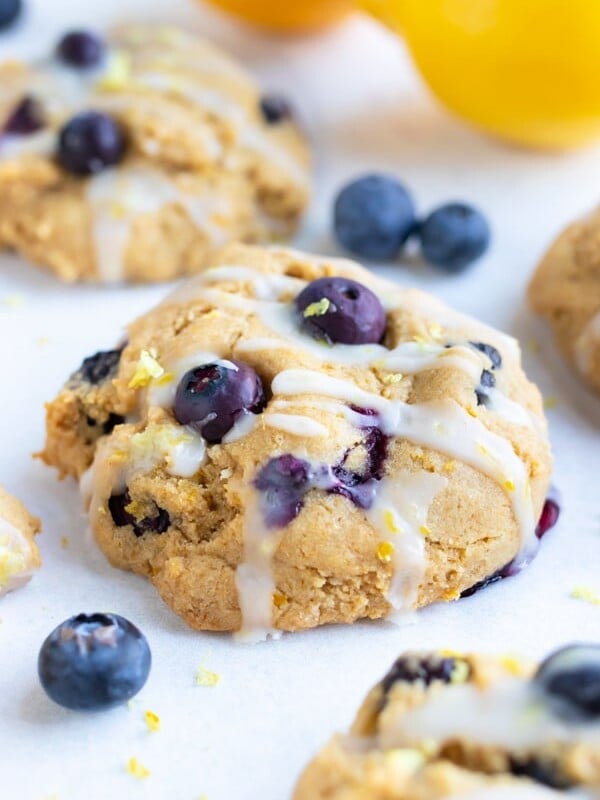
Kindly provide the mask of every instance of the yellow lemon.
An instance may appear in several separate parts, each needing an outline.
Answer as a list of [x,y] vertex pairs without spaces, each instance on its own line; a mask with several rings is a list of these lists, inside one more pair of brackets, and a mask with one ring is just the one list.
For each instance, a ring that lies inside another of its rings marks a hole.
[[347,14],[355,4],[349,0],[208,0],[213,4],[254,24],[264,27],[285,32],[316,30],[332,24]]
[[580,145],[600,137],[600,0],[360,0],[361,7],[371,11],[402,34],[423,77],[437,97],[454,113],[492,134],[524,145],[551,148],[562,148]]

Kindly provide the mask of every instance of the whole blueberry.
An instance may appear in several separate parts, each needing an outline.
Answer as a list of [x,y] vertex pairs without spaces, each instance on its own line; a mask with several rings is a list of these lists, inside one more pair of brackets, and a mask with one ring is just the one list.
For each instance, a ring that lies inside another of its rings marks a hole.
[[0,0],[0,29],[10,26],[20,15],[23,9],[23,4],[22,0]]
[[552,702],[555,713],[559,716],[569,718],[574,716],[600,718],[600,644],[574,644],[559,649],[544,660],[535,675],[534,682]]
[[90,31],[82,30],[75,30],[67,33],[60,40],[57,47],[57,55],[61,61],[73,67],[84,68],[95,66],[102,60],[104,53],[104,45],[101,39],[95,34]]
[[259,472],[254,482],[254,486],[263,494],[261,508],[267,527],[272,528],[283,527],[291,522],[301,511],[304,496],[310,487],[310,464],[290,454],[286,454],[270,459],[267,463]]
[[171,522],[170,517],[167,511],[157,506],[154,513],[142,518],[138,518],[129,511],[128,508],[132,501],[128,490],[122,493],[111,495],[108,501],[108,507],[114,523],[117,527],[124,527],[130,524],[135,536],[139,538],[146,533],[162,534],[167,530]]
[[295,300],[295,307],[301,328],[311,337],[328,343],[361,344],[377,343],[381,341],[385,330],[386,322],[385,310],[377,296],[365,286],[348,278],[336,277],[324,277],[316,280],[307,285]]
[[80,176],[95,174],[110,166],[118,164],[124,156],[126,148],[126,142],[124,133],[117,121],[108,115],[93,111],[79,113],[66,123],[59,133],[58,150],[57,154],[60,165],[67,171]]
[[188,424],[200,433],[205,440],[211,443],[220,442],[227,432],[232,428],[239,416],[247,412],[260,413],[265,405],[264,391],[260,377],[251,367],[239,361],[206,363],[188,371],[180,381],[176,391],[174,410],[177,420],[182,424]]
[[147,641],[139,629],[126,619],[116,614],[104,613],[86,614],[82,613],[63,622],[48,636],[41,647],[38,659],[38,674],[43,688],[50,698],[60,705],[73,710],[103,710],[124,703],[140,691],[148,677],[151,665],[151,654]]
[[84,359],[78,371],[85,381],[93,385],[97,385],[116,372],[122,352],[122,348],[108,351],[100,351]]
[[559,503],[552,497],[547,497],[544,503],[538,524],[536,528],[536,535],[539,540],[551,529],[557,524],[561,511]]
[[414,206],[411,196],[401,183],[391,176],[373,174],[355,180],[342,189],[336,199],[334,207],[334,233],[339,243],[346,249],[357,256],[385,261],[395,258],[414,228],[416,220]]
[[270,95],[261,97],[260,104],[260,109],[263,117],[266,122],[271,125],[275,125],[292,118],[293,114],[290,104],[284,97],[277,95]]
[[489,247],[491,235],[489,226],[485,218],[477,209],[462,203],[450,203],[437,208],[419,225],[418,231],[423,255],[428,262],[449,272],[459,272],[483,255]]
[[43,128],[46,122],[43,108],[40,102],[35,98],[31,96],[25,96],[15,107],[4,124],[4,132],[13,135],[27,135],[35,132]]

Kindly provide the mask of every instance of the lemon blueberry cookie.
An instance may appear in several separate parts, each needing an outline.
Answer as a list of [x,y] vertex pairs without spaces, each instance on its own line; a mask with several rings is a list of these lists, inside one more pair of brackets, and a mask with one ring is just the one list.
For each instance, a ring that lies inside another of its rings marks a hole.
[[27,583],[41,563],[39,552],[34,540],[35,535],[40,531],[40,520],[30,515],[22,503],[0,486],[0,596],[20,587]]
[[521,369],[516,340],[453,310],[427,294],[380,280],[354,262],[307,255],[286,249],[231,245],[213,259],[211,266],[129,327],[126,340],[113,349],[87,357],[47,409],[47,441],[42,457],[62,474],[80,479],[96,540],[113,565],[148,576],[167,603],[194,628],[261,634],[392,615],[437,601],[453,599],[485,580],[515,571],[531,559],[547,522],[537,527],[548,487],[551,460],[540,396]]
[[570,797],[588,800],[600,798],[600,645],[571,645],[553,653],[536,667],[509,656],[498,658],[442,652],[403,654],[366,698],[348,735],[334,737],[302,774],[293,800],[419,800],[468,798],[472,800],[549,800]]
[[178,29],[132,26],[117,30],[104,40],[86,31],[66,33],[52,56],[32,64],[10,62],[1,66],[0,128],[0,246],[14,249],[68,281],[160,281],[199,271],[210,251],[231,241],[267,241],[284,239],[293,233],[308,199],[308,151],[288,104],[281,97],[262,95],[252,77],[214,45]]
[[600,209],[573,223],[560,235],[543,258],[529,286],[529,301],[534,310],[546,319],[552,327],[556,342],[562,353],[585,381],[596,391],[600,391]]

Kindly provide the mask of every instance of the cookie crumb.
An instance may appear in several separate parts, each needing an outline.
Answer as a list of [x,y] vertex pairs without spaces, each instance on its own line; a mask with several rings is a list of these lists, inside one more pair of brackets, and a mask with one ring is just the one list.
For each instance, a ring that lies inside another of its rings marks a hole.
[[273,603],[277,608],[281,608],[288,604],[289,600],[287,596],[283,594],[279,593],[273,593]]
[[147,725],[150,731],[155,732],[159,731],[161,726],[161,722],[159,716],[155,713],[150,710],[146,710],[144,714],[144,718]]
[[150,771],[139,762],[136,757],[131,757],[127,763],[127,769],[128,773],[138,780],[143,780],[150,776]]
[[574,588],[570,596],[575,599],[584,601],[596,606],[600,606],[600,594],[589,587],[585,586],[579,586]]

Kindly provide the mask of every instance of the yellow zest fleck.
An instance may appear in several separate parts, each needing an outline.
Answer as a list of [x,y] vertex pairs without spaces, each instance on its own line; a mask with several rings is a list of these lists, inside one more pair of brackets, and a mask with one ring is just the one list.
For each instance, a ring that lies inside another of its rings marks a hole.
[[159,731],[161,725],[159,716],[155,713],[147,709],[144,714],[144,718],[147,725],[150,731],[155,732]]
[[273,593],[273,603],[277,608],[281,608],[288,604],[289,601],[286,595],[278,593]]
[[445,463],[443,467],[443,471],[448,473],[452,473],[455,470],[456,466],[456,461],[452,460],[450,460]]
[[376,550],[376,554],[378,559],[384,563],[389,563],[392,559],[395,550],[394,545],[390,542],[385,541],[379,544]]
[[327,313],[331,305],[330,299],[323,298],[318,301],[314,302],[310,304],[304,309],[303,314],[303,318],[309,318],[315,316],[321,316]]
[[172,372],[165,372],[161,377],[156,380],[156,385],[161,386],[168,385],[174,381],[175,377]]
[[393,511],[387,508],[383,515],[385,525],[390,532],[394,534],[398,534],[402,532],[397,525]]
[[454,589],[455,590],[446,590],[443,595],[443,599],[446,601],[453,601],[459,599],[461,594],[458,590]]
[[600,606],[600,593],[598,593],[589,587],[584,586],[580,586],[573,589],[571,593],[571,597],[578,600],[582,600],[596,606]]
[[43,337],[38,337],[37,341],[36,339],[38,345],[40,346],[44,346],[48,344],[50,340],[48,339],[50,338],[46,337],[42,336]]
[[500,658],[500,662],[506,671],[515,676],[518,677],[525,675],[526,671],[523,663],[519,657],[509,654],[505,654]]
[[127,769],[128,773],[137,779],[142,780],[149,777],[150,773],[148,769],[143,766],[135,757],[131,757],[127,763]]
[[131,74],[131,59],[128,53],[120,50],[113,53],[110,59],[106,73],[99,81],[97,85],[98,88],[105,91],[117,91],[125,87]]
[[464,653],[455,650],[450,648],[441,648],[438,652],[441,657],[446,658],[464,659]]
[[419,529],[421,534],[424,536],[428,536],[431,535],[431,529],[426,525],[421,525]]
[[476,411],[472,406],[468,406],[466,409],[467,413],[471,416],[475,418],[478,416],[478,415]]
[[488,455],[488,451],[486,447],[482,444],[481,443],[477,443],[477,447],[480,453],[486,456]]
[[464,659],[456,659],[451,672],[450,679],[451,683],[464,683],[470,678],[470,666]]
[[425,756],[420,750],[413,748],[394,748],[385,752],[385,760],[391,766],[399,769],[404,773],[413,773],[419,770],[423,765],[425,761]]
[[60,540],[60,545],[62,549],[67,549],[69,545],[69,540],[67,536],[62,536]]
[[545,398],[544,399],[544,407],[547,409],[552,409],[556,407],[557,403],[557,399],[556,397],[551,395]]
[[135,389],[147,386],[152,380],[161,378],[165,373],[164,369],[157,360],[157,351],[153,348],[148,350],[142,349],[136,369],[129,383],[129,388]]
[[504,486],[507,490],[512,492],[515,491],[515,485],[513,481],[509,479],[508,479],[504,481]]
[[127,215],[127,208],[123,202],[115,201],[110,206],[110,214],[114,219],[119,220],[124,219]]
[[403,377],[404,377],[402,373],[392,373],[387,375],[383,377],[383,382],[387,384],[396,384],[402,381]]
[[433,339],[437,339],[441,338],[443,331],[442,326],[437,323],[433,323],[429,325],[429,333]]
[[214,687],[220,683],[221,677],[219,674],[206,668],[202,663],[198,668],[196,674],[195,682],[197,686],[208,687]]
[[4,303],[7,307],[12,308],[19,308],[23,306],[25,302],[24,296],[15,293],[7,295],[4,299]]

